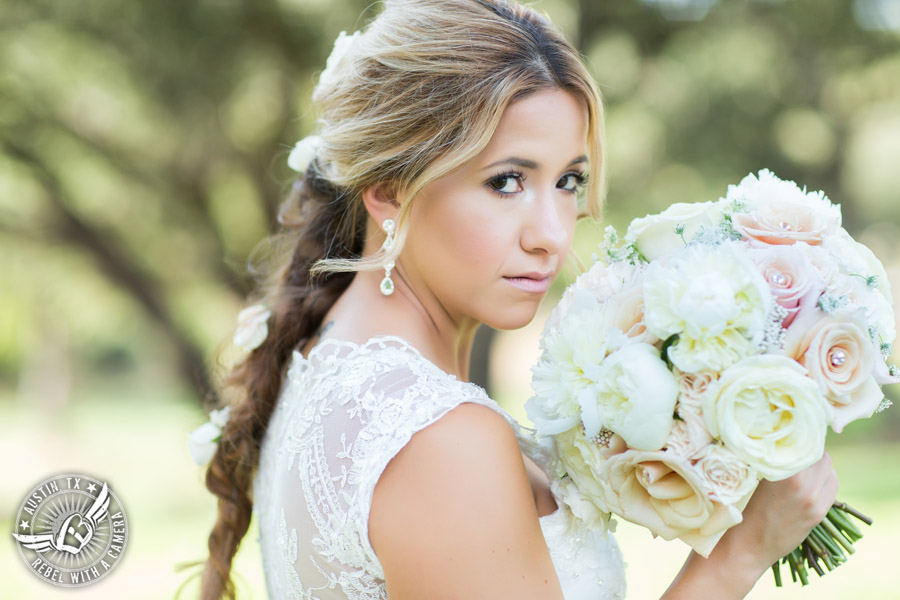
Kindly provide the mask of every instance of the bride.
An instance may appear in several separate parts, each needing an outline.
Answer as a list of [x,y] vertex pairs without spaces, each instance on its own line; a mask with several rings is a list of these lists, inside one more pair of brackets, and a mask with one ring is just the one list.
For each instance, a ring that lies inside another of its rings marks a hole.
[[[260,295],[265,308],[258,345],[230,375],[225,392],[232,409],[207,475],[207,486],[220,499],[202,584],[202,598],[232,597],[231,562],[255,509],[269,594],[271,598],[362,599],[599,599],[624,597],[624,564],[613,537],[586,530],[554,497],[545,470],[547,448],[498,408],[479,387],[466,382],[473,337],[480,323],[507,330],[528,324],[567,256],[577,216],[599,214],[605,166],[601,101],[593,81],[572,46],[534,10],[502,0],[387,0],[380,15],[356,36],[340,37],[314,92],[319,118],[318,137],[302,142],[291,159],[302,172],[282,217],[287,258]],[[837,481],[827,456],[789,481],[761,484],[739,525],[729,530],[707,560],[691,554],[664,598],[742,598],[771,563],[797,546],[824,516],[836,493]]]

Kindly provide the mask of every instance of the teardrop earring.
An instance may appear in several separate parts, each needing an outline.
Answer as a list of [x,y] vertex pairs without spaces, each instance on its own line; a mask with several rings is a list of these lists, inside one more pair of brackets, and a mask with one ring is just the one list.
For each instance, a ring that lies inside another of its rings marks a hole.
[[[385,276],[380,285],[380,290],[383,295],[388,296],[392,294],[394,290],[394,284],[391,278],[391,272],[395,265],[394,261],[390,261],[385,266]],[[392,219],[385,219],[382,224],[382,229],[386,232],[387,236],[381,248],[386,252],[389,252],[393,245],[394,238],[395,224]]]

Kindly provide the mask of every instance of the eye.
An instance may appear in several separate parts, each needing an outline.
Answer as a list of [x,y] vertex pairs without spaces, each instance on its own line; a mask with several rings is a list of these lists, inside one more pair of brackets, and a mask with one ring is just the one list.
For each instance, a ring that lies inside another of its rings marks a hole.
[[514,194],[523,191],[522,184],[525,178],[523,174],[518,172],[507,172],[495,176],[488,180],[487,184],[492,191],[502,196]]
[[573,173],[566,173],[557,183],[557,188],[573,193],[577,193],[587,182],[587,176],[583,173]]

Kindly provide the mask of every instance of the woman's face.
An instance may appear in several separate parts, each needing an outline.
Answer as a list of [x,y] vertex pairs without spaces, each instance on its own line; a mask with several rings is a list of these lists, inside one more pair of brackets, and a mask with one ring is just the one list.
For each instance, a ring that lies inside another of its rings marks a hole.
[[577,215],[577,193],[583,185],[587,168],[587,111],[582,101],[569,93],[558,89],[537,92],[515,102],[506,109],[488,146],[475,158],[448,175],[427,185],[412,208],[407,239],[400,260],[406,278],[416,296],[441,310],[458,326],[475,320],[505,330],[528,324],[568,253]]

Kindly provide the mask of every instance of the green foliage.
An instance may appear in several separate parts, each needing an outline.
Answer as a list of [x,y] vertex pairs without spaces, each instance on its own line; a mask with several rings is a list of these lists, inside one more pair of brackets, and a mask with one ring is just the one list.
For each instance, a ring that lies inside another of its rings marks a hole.
[[[59,344],[73,357],[76,370],[104,374],[113,363],[126,370],[148,362],[158,363],[203,394],[208,358],[226,335],[253,279],[244,266],[257,243],[274,228],[277,208],[292,179],[284,163],[290,146],[315,126],[308,96],[338,31],[358,28],[377,9],[360,0],[158,1],[90,0],[75,2],[33,0],[4,5],[4,33],[0,41],[0,262],[0,380],[15,385],[21,373],[43,363],[46,349]],[[610,182],[606,221],[621,228],[632,218],[676,202],[715,199],[747,173],[766,167],[839,200],[851,232],[871,232],[866,241],[889,266],[900,263],[900,234],[893,211],[900,180],[900,39],[896,33],[864,31],[856,22],[852,3],[841,0],[790,0],[785,2],[719,1],[702,21],[667,21],[655,5],[641,1],[553,0],[541,5],[575,39],[591,65],[606,98]],[[584,257],[596,252],[603,227],[581,226],[575,250]]]

